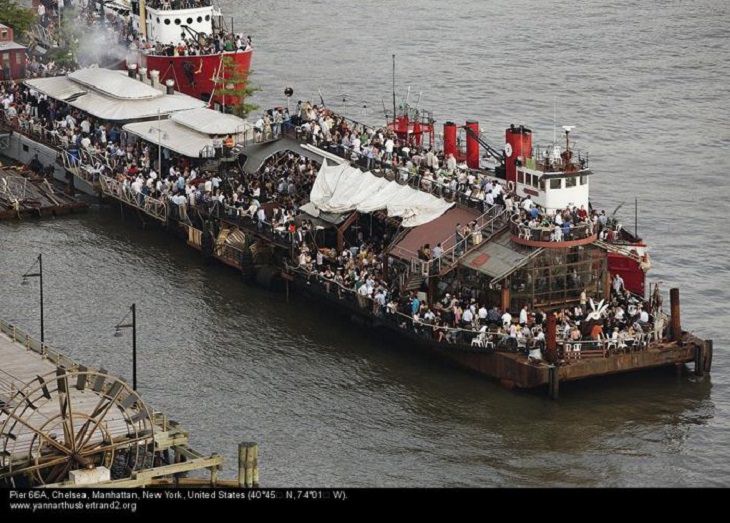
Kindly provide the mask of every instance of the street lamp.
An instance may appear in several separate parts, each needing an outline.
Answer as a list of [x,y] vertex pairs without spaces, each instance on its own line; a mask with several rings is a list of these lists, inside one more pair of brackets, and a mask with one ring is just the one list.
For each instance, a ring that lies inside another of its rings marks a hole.
[[[28,278],[39,278],[40,296],[40,317],[41,339],[41,343],[44,344],[44,311],[43,288],[42,254],[39,254],[36,260],[26,272],[26,273],[22,275],[22,285],[28,285],[29,283]],[[38,266],[38,272],[32,273],[30,272],[35,266],[37,262]]]
[[115,330],[114,337],[122,337],[122,329],[127,328],[132,328],[132,355],[133,377],[133,390],[137,391],[137,380],[136,347],[136,304],[133,303],[130,308],[131,316],[131,323],[124,323],[129,313],[115,326]]

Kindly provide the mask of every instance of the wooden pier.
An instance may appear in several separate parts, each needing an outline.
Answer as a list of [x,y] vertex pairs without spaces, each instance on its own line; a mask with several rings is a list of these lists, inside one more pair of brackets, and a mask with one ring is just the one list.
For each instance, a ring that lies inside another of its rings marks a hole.
[[[104,370],[84,366],[31,337],[17,327],[0,320],[0,485],[19,487],[32,486],[57,487],[131,487],[183,485],[201,487],[258,485],[258,449],[255,444],[245,444],[238,480],[222,480],[217,477],[223,461],[220,455],[205,456],[189,447],[188,432],[161,412],[153,411],[128,383]],[[209,477],[191,479],[180,476],[190,471],[207,471]]]

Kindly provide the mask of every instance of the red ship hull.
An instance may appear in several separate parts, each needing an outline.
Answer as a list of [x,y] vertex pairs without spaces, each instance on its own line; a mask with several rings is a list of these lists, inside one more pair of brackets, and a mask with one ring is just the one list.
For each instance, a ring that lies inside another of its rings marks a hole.
[[222,103],[221,97],[215,94],[216,87],[215,78],[221,74],[222,60],[224,56],[232,58],[239,73],[245,74],[249,73],[252,56],[252,50],[197,56],[167,56],[139,54],[137,64],[141,67],[146,67],[148,71],[156,70],[160,71],[160,81],[164,84],[169,78],[174,81],[176,90],[191,96],[210,102],[211,106],[216,103]]

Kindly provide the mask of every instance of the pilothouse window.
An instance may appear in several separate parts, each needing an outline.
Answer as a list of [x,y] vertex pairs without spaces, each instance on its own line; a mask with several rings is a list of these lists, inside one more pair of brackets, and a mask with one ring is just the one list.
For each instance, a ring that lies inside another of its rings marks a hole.
[[577,181],[576,177],[568,177],[570,178],[566,178],[566,188],[574,187],[577,185]]
[[560,189],[562,180],[562,179],[557,178],[559,179],[551,179],[550,182],[550,189]]

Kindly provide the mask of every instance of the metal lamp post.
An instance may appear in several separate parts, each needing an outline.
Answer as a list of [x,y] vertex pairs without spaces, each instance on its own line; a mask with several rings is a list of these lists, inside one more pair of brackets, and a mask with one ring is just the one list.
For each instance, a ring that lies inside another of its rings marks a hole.
[[131,314],[131,323],[123,323],[126,318],[126,315],[115,327],[115,337],[121,337],[122,335],[121,329],[128,328],[132,328],[132,350],[133,384],[133,390],[137,391],[137,377],[136,338],[136,304],[133,303],[130,308]]
[[38,272],[33,273],[29,272],[35,266],[35,262],[22,277],[23,279],[21,285],[28,285],[28,278],[39,278],[40,296],[40,319],[41,339],[41,343],[44,344],[44,310],[43,287],[43,277],[42,258],[42,254],[38,254],[37,261],[39,267]]

